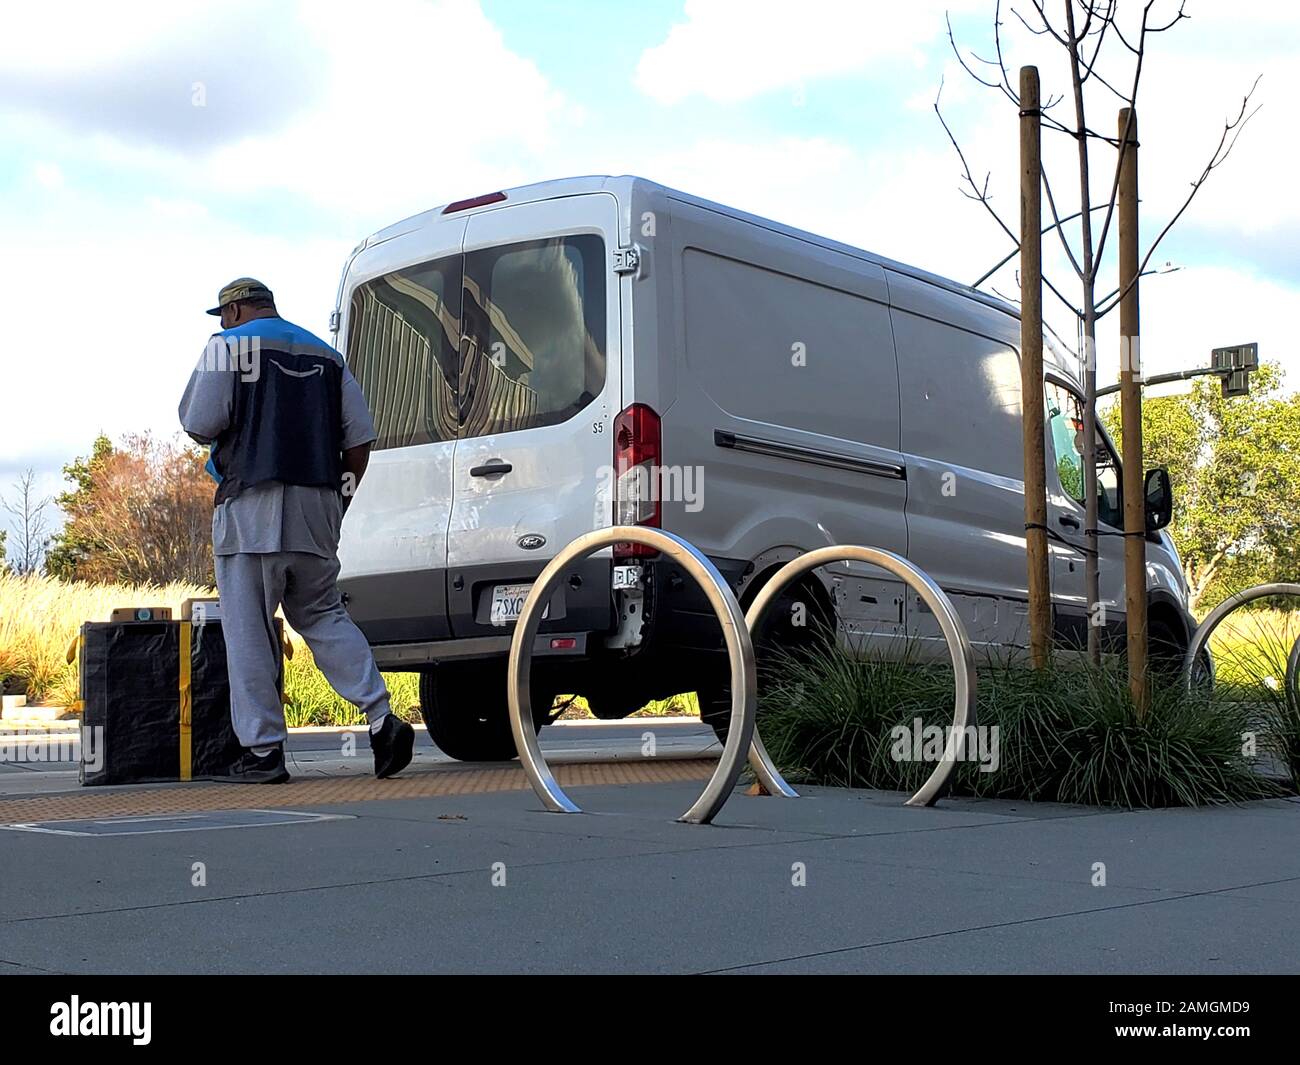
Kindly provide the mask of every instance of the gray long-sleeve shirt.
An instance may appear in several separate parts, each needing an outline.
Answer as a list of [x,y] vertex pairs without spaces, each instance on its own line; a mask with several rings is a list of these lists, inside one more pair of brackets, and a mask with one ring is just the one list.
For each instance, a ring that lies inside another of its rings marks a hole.
[[[341,494],[333,489],[269,482],[249,488],[213,509],[214,554],[304,552],[330,558],[336,555],[343,510]],[[376,440],[377,433],[360,386],[336,350],[306,330],[276,317],[257,319],[238,328],[215,334],[212,340],[258,336],[266,345],[329,357],[342,364],[342,450]],[[211,340],[190,378],[179,406],[180,424],[191,437],[208,444],[231,425],[235,386],[241,367],[237,362],[223,363],[214,358]]]

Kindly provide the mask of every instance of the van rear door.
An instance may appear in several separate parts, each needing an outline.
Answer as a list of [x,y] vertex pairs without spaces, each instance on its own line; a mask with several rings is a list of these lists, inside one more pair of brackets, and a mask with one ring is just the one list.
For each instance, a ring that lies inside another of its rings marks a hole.
[[[455,637],[508,634],[531,582],[550,558],[577,536],[612,523],[609,490],[613,420],[621,409],[619,288],[611,259],[618,242],[616,198],[604,193],[560,198],[483,211],[470,217],[465,242],[459,384],[459,437],[453,465],[453,502],[448,537],[448,602],[452,632]],[[568,572],[550,601],[542,631],[582,632],[607,628],[613,623],[608,549]]]
[[341,346],[371,408],[379,435],[363,482],[344,519],[340,547],[341,577],[339,583],[350,613],[372,644],[436,640],[450,635],[446,590],[447,534],[452,498],[452,466],[456,440],[456,386],[462,290],[462,243],[467,222],[457,218],[428,225],[362,250],[352,261],[343,285]]

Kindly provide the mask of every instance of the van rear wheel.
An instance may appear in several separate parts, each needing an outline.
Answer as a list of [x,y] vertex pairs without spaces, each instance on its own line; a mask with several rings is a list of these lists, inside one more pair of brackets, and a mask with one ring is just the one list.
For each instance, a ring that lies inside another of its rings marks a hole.
[[[483,762],[508,761],[518,756],[510,723],[506,692],[505,660],[477,661],[439,663],[423,671],[420,677],[420,709],[431,740],[444,753],[458,760]],[[533,684],[533,723],[536,732],[547,722],[555,694],[551,687],[535,678]]]
[[[766,610],[753,640],[761,678],[765,658],[770,665],[773,650],[789,654],[817,655],[829,651],[835,643],[835,616],[822,585],[814,579],[797,581],[782,591]],[[712,728],[719,742],[725,744],[729,728],[731,705],[728,662],[724,653],[711,671],[718,678],[711,683],[702,684],[697,693],[702,721]],[[746,599],[746,607],[760,589],[760,584]]]

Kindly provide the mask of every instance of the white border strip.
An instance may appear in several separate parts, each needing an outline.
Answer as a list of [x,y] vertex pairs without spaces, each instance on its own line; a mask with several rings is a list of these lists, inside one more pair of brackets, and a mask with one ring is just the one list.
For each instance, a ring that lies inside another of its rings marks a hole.
[[[21,823],[0,824],[0,829],[85,838],[98,838],[230,829],[269,827],[347,819],[355,819],[355,815],[309,813],[284,809],[238,809],[226,810],[191,811],[186,813],[113,817],[100,819],[82,818]],[[90,822],[96,824],[135,824],[143,822],[161,822],[181,820],[204,814],[225,814],[229,813],[258,813],[294,816],[291,820],[244,824],[193,825],[181,828],[167,828],[122,832],[93,832],[47,827],[52,825]]]

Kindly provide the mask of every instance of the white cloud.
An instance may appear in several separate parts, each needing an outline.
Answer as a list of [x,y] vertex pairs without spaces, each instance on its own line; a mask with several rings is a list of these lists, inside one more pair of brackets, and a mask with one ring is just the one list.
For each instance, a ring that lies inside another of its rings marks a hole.
[[104,5],[54,1],[6,13],[5,36],[0,39],[0,111],[11,118],[20,116],[71,136],[102,135],[131,147],[160,146],[172,154],[194,159],[230,137],[272,131],[318,100],[324,69],[313,54],[290,44],[300,38],[293,6],[256,4],[255,0],[207,0],[162,6],[151,3]]
[[[475,0],[371,0],[362,15],[347,0],[314,0],[271,10],[253,53],[232,60],[230,48],[212,49],[242,24],[261,20],[259,4],[230,0],[235,6],[202,3],[170,17],[123,19],[119,8],[93,64],[81,42],[99,32],[105,20],[99,8],[53,7],[29,14],[0,48],[0,107],[17,133],[82,159],[191,187],[198,196],[242,196],[285,192],[320,205],[387,216],[422,210],[435,202],[527,180],[527,161],[552,145],[558,128],[581,125],[585,111],[555,90],[532,61],[511,50]],[[87,59],[84,70],[50,42],[61,42],[60,17],[73,27],[69,55]],[[204,84],[203,107],[192,104],[192,85]],[[126,41],[119,25],[131,27]]]
[[130,5],[104,3],[100,0],[51,0],[45,3],[5,5],[3,34],[0,38],[0,68],[28,72],[60,72],[83,73],[101,66],[115,65],[148,50],[152,40],[178,32],[196,16],[195,4],[179,4],[171,0],[131,0]]
[[86,192],[69,188],[57,207],[59,229],[39,212],[27,225],[7,227],[8,240],[24,249],[22,255],[0,257],[0,284],[10,308],[23,308],[7,320],[4,376],[5,414],[0,420],[0,473],[32,465],[46,472],[88,449],[100,429],[113,436],[146,430],[167,435],[178,431],[176,407],[188,375],[217,321],[202,312],[214,303],[217,289],[235,276],[256,275],[274,287],[281,312],[323,336],[349,242],[250,233],[181,204],[157,201],[106,210],[103,201]]
[[780,214],[784,223],[803,226],[821,215],[819,208],[825,203],[825,189],[837,186],[854,162],[854,152],[846,145],[824,138],[804,138],[792,136],[759,143],[728,138],[701,140],[672,151],[651,153],[645,160],[645,175],[672,187],[762,215]]
[[57,164],[48,162],[38,162],[31,168],[31,174],[34,181],[45,190],[55,190],[63,187],[65,183],[65,178],[61,169]]
[[455,195],[473,194],[499,176],[518,176],[518,156],[543,149],[567,104],[530,61],[511,51],[474,0],[392,0],[368,5],[364,19],[347,0],[303,4],[304,31],[331,75],[323,104],[284,130],[224,147],[210,161],[210,175],[228,188],[292,190],[329,204],[355,204],[358,195],[395,209],[418,210]]
[[[1300,386],[1300,350],[1295,341],[1300,322],[1300,290],[1276,283],[1243,270],[1209,264],[1190,266],[1178,272],[1143,280],[1141,289],[1142,357],[1144,372],[1151,375],[1169,371],[1211,365],[1211,348],[1255,341],[1259,344],[1261,361],[1280,362],[1288,374],[1284,386],[1292,391]],[[1099,331],[1099,378],[1109,382],[1118,379],[1118,311],[1104,319]]]
[[867,73],[877,66],[902,60],[924,65],[925,59],[919,48],[943,37],[943,11],[977,7],[977,0],[916,0],[903,4],[872,4],[854,0],[803,0],[795,5],[783,0],[685,0],[685,21],[673,26],[664,41],[641,54],[635,82],[642,91],[661,103],[674,104],[695,95],[731,104],[777,89],[797,89],[810,81],[838,75]]

